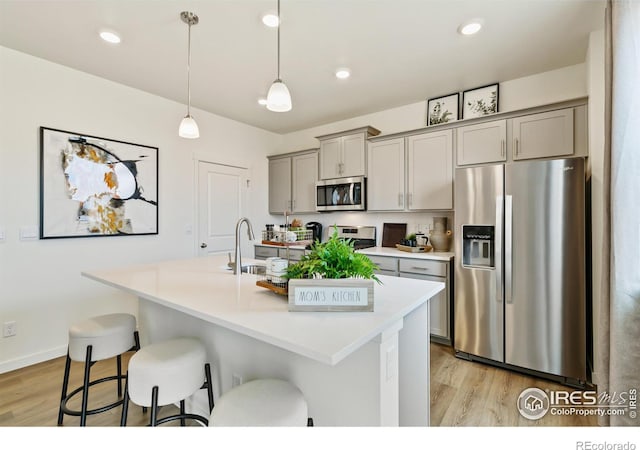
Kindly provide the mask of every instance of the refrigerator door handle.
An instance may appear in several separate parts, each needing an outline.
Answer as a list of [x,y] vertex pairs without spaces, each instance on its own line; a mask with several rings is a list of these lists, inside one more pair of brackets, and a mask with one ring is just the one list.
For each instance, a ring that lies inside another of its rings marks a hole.
[[506,303],[513,303],[512,293],[513,283],[512,274],[513,270],[512,245],[512,218],[513,200],[512,195],[505,195],[505,219],[504,240],[505,262],[505,299]]
[[503,279],[502,255],[503,243],[503,212],[504,196],[497,196],[496,199],[495,238],[495,268],[496,278],[495,276],[496,284],[496,300],[499,304],[503,302],[503,291],[502,287]]

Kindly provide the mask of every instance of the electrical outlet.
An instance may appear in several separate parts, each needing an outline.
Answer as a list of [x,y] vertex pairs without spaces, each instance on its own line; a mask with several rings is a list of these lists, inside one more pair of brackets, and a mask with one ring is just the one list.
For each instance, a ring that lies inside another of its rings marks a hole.
[[241,383],[242,385],[242,378],[241,376],[237,374],[233,374],[232,377],[232,387],[235,387],[240,385]]
[[17,333],[17,324],[14,320],[9,322],[5,322],[3,325],[3,337],[8,337],[15,336]]

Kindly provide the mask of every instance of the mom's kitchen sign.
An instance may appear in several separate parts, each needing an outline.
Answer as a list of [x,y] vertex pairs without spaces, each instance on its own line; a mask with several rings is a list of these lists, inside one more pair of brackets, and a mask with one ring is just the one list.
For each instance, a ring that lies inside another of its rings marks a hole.
[[356,279],[293,279],[289,281],[288,290],[289,311],[373,311],[374,306],[373,293],[373,281]]

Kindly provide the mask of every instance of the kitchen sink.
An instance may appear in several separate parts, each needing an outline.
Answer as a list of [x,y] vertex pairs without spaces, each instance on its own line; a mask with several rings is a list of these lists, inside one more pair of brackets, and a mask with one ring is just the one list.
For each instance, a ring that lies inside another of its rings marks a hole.
[[247,265],[243,265],[242,267],[242,271],[243,273],[254,274],[265,274],[266,272],[266,267],[265,265],[253,264],[249,264]]

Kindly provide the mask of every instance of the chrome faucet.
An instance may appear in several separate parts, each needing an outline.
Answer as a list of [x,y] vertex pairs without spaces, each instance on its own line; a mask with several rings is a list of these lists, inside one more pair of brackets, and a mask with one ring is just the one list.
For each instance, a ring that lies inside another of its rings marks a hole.
[[247,224],[247,231],[249,240],[254,240],[254,235],[253,231],[252,226],[248,218],[244,217],[239,219],[236,225],[235,242],[235,263],[233,266],[233,274],[241,274],[242,272],[241,252],[240,241],[240,229],[243,222]]

